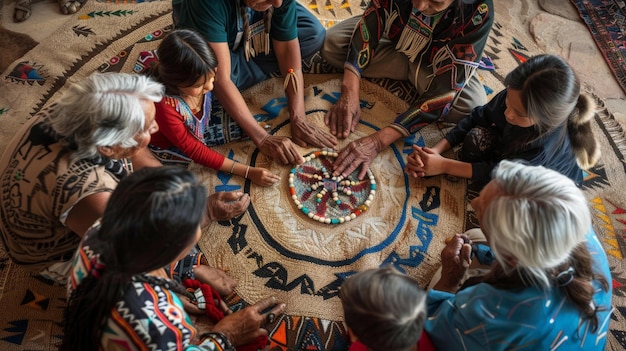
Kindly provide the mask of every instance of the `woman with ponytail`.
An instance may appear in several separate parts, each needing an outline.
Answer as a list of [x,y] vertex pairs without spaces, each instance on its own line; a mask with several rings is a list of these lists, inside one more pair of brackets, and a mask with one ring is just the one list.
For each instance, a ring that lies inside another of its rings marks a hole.
[[[226,315],[208,332],[200,335],[185,311],[179,295],[201,302],[197,291],[187,289],[176,281],[170,279],[163,268],[184,258],[201,236],[200,225],[205,215],[207,191],[191,172],[181,168],[165,167],[145,168],[130,175],[120,182],[110,198],[103,217],[86,234],[74,259],[68,286],[69,300],[66,312],[62,350],[135,350],[144,349],[167,350],[228,350],[268,334],[262,326],[269,318],[261,312],[276,304],[275,298],[268,298],[239,312],[231,314],[222,308],[221,313]],[[279,305],[270,310],[273,319],[283,311],[285,305]],[[205,296],[207,305],[211,305],[215,296]]]
[[[595,114],[595,104],[591,97],[581,93],[579,79],[569,64],[557,55],[540,55],[532,57],[508,74],[504,81],[506,88],[485,105],[475,108],[432,148],[415,146],[409,156],[405,171],[414,178],[442,174],[470,179],[483,185],[489,181],[491,171],[500,160],[507,159],[523,159],[534,165],[541,165],[566,175],[580,187],[583,179],[582,169],[588,169],[594,166],[600,157],[600,148],[590,126]],[[446,151],[463,143],[457,160],[440,156]]]
[[591,228],[591,216],[586,198],[570,179],[554,170],[504,160],[494,169],[493,178],[472,201],[482,231],[495,256],[495,261],[485,275],[470,278],[459,288],[472,262],[472,243],[463,235],[455,235],[441,253],[442,273],[439,280],[428,293],[427,301],[429,317],[425,324],[425,330],[438,350],[568,350],[604,350],[611,311],[611,277],[607,258],[600,242]]

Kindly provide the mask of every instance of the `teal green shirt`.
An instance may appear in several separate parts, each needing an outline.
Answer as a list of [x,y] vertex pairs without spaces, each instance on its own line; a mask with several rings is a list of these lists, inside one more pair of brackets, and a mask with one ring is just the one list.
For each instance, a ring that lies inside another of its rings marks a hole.
[[[230,48],[234,46],[238,32],[242,30],[237,14],[241,9],[237,0],[173,0],[173,5],[179,7],[178,27],[183,28],[193,29],[200,33],[208,42],[227,42]],[[296,0],[284,0],[282,5],[274,10],[271,23],[270,38],[280,41],[288,41],[297,38],[296,13]],[[263,13],[251,11],[251,24],[258,21],[263,21]]]

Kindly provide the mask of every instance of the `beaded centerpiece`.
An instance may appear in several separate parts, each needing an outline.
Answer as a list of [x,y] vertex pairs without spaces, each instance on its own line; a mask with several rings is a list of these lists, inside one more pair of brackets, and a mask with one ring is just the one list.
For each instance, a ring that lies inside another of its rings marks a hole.
[[338,154],[334,151],[316,151],[305,156],[305,162],[292,168],[289,175],[289,188],[292,199],[300,211],[315,221],[328,224],[339,224],[353,220],[364,212],[368,210],[376,192],[376,183],[373,173],[368,168],[366,177],[362,180],[357,179],[358,169],[346,177],[340,176],[335,177],[331,175],[332,164]]

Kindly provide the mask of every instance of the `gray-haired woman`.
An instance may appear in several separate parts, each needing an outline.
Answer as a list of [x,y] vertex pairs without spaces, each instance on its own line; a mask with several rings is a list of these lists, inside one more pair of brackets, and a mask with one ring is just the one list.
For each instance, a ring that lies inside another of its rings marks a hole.
[[429,317],[424,327],[438,350],[561,350],[604,350],[611,312],[611,275],[606,255],[591,226],[591,217],[587,200],[571,179],[557,172],[541,166],[528,166],[503,159],[494,171],[492,179],[472,202],[480,227],[495,255],[495,261],[485,276],[471,277],[460,290],[460,284],[470,264],[472,247],[465,236],[457,234],[442,251],[442,277],[428,293],[427,301]]
[[[30,120],[18,133],[5,152],[0,162],[0,188],[3,195],[0,202],[0,230],[5,248],[12,261],[51,279],[63,282],[67,276],[70,261],[84,233],[103,213],[111,193],[121,179],[134,168],[161,165],[146,149],[151,134],[159,129],[154,119],[155,113],[154,102],[161,101],[164,86],[146,77],[130,74],[113,73],[92,75],[70,86],[63,96]],[[219,193],[209,199],[209,217],[227,218],[243,212],[249,203],[249,197],[236,193]],[[238,198],[242,200],[226,204]]]

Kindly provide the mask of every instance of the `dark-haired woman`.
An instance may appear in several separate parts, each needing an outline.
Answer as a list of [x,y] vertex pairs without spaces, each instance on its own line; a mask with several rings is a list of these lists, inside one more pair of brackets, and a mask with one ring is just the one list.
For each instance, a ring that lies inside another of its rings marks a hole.
[[[265,322],[283,312],[285,304],[277,304],[274,298],[267,298],[239,312],[227,315],[217,323],[211,331],[200,335],[191,322],[178,295],[191,295],[183,286],[168,277],[162,267],[183,259],[201,236],[200,225],[204,217],[207,195],[207,191],[191,172],[181,168],[167,167],[145,168],[130,175],[121,182],[112,194],[102,219],[88,231],[74,259],[68,287],[69,299],[65,323],[62,350],[229,350],[233,346],[242,345],[268,333],[262,327]],[[273,306],[270,312],[260,313]]]
[[[468,179],[484,184],[489,181],[491,171],[500,160],[507,159],[523,159],[534,165],[541,165],[564,174],[581,186],[583,178],[582,170],[592,167],[599,160],[600,149],[590,126],[595,113],[595,103],[588,95],[581,93],[579,79],[569,64],[557,55],[540,55],[531,58],[508,74],[504,82],[507,87],[484,106],[476,108],[432,148],[415,146],[407,161],[406,172],[415,177],[445,174]],[[459,160],[442,157],[442,153],[463,142]]]
[[541,166],[534,166],[503,160],[494,171],[493,178],[472,201],[480,226],[495,256],[495,260],[486,275],[469,278],[463,287],[459,287],[471,263],[472,243],[458,234],[452,238],[441,254],[442,266],[441,278],[427,294],[428,316],[424,328],[438,350],[604,350],[611,314],[611,275],[606,255],[599,240],[591,228],[591,216],[586,198],[573,181],[562,174]]

